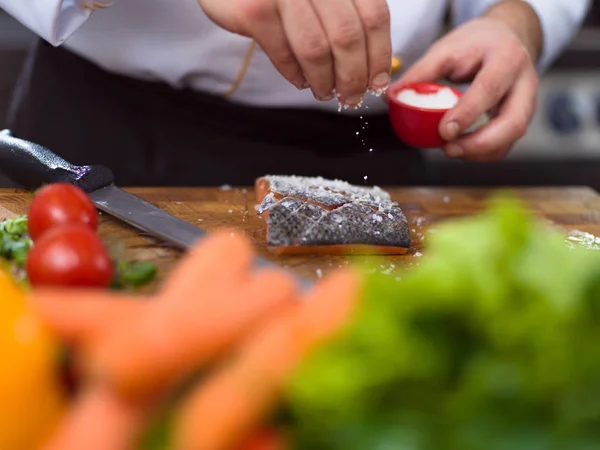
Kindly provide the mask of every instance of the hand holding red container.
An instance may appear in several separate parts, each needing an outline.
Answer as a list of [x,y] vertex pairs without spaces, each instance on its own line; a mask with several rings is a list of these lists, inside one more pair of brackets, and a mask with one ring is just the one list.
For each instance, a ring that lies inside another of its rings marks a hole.
[[416,83],[392,85],[387,94],[389,108],[389,115],[392,127],[399,138],[408,145],[419,148],[437,148],[442,147],[447,143],[439,134],[439,125],[444,115],[455,106],[462,94],[458,89],[441,84],[429,82],[420,82]]

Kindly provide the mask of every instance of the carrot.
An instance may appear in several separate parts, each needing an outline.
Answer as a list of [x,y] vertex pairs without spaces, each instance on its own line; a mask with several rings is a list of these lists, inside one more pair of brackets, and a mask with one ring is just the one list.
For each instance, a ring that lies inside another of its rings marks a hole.
[[130,321],[148,306],[147,300],[134,298],[123,295],[117,295],[100,291],[44,290],[35,290],[29,300],[34,310],[51,331],[58,335],[61,339],[71,344],[81,344],[89,341],[98,335],[107,331],[115,321]]
[[357,302],[359,279],[352,271],[339,273],[325,280],[306,297],[303,302],[290,307],[279,317],[269,323],[247,342],[238,357],[218,372],[203,385],[199,386],[186,398],[177,416],[175,430],[175,450],[229,450],[240,444],[273,411],[281,397],[286,381],[309,351],[335,335],[348,321]]
[[128,403],[120,399],[104,387],[97,386],[89,389],[77,401],[53,435],[41,450],[132,450],[140,436],[152,410],[142,403]]
[[203,291],[204,284],[221,285],[242,280],[249,275],[253,251],[252,247],[249,241],[241,231],[232,229],[226,229],[214,233],[199,244],[193,247],[173,271],[161,289],[162,299],[168,302],[181,303],[193,303],[197,305],[199,293]]
[[284,435],[279,430],[272,428],[264,428],[254,433],[239,446],[236,450],[285,450],[287,447],[286,441]]
[[257,273],[244,282],[238,281],[223,285],[220,278],[216,284],[208,282],[189,294],[177,304],[171,302],[168,309],[163,307],[166,303],[150,308],[138,317],[137,321],[114,328],[106,340],[100,340],[89,356],[88,370],[95,377],[110,383],[117,392],[129,398],[143,397],[164,391],[192,373],[208,362],[220,356],[251,329],[253,325],[286,305],[296,301],[296,287],[291,278],[279,271],[266,270]]

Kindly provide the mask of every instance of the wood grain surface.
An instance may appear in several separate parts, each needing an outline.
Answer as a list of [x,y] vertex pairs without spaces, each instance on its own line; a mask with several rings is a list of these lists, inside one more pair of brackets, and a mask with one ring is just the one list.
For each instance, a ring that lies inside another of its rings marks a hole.
[[[265,222],[254,212],[255,198],[253,190],[249,188],[136,188],[129,191],[181,218],[209,231],[224,227],[237,227],[249,235],[256,247],[257,253],[294,272],[314,280],[336,268],[357,261],[358,256],[310,256],[278,257],[270,253],[265,244]],[[391,271],[406,265],[418,264],[419,258],[426,252],[427,236],[439,221],[454,217],[470,215],[479,211],[484,207],[488,198],[496,192],[490,189],[452,188],[387,188],[394,200],[398,202],[408,218],[411,230],[412,246],[408,254],[403,256],[381,257],[380,265],[382,270]],[[520,196],[534,211],[557,225],[569,230],[581,230],[600,237],[600,196],[594,190],[583,187],[555,188],[527,188],[509,190]],[[159,268],[159,279],[165,277],[182,253],[104,214],[100,222],[100,233],[109,248],[129,258],[155,261]],[[0,219],[26,213],[31,196],[22,190],[0,189]]]

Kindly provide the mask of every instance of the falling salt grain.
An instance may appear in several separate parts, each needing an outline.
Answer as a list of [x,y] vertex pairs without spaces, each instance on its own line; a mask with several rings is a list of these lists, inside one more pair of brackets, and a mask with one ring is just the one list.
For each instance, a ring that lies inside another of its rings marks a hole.
[[423,255],[419,252],[417,252],[413,255],[416,257],[420,257]]
[[200,218],[196,220],[198,220],[198,222],[202,222],[205,220],[201,218]]
[[321,269],[317,269],[316,272],[316,276],[317,274],[318,278],[322,278],[323,277],[323,273]]
[[366,174],[364,177],[363,177],[366,182],[368,178],[368,177]]
[[230,209],[228,211],[229,215],[230,214],[234,211]]
[[232,188],[233,187],[227,184],[220,186],[220,190],[225,191],[230,191]]

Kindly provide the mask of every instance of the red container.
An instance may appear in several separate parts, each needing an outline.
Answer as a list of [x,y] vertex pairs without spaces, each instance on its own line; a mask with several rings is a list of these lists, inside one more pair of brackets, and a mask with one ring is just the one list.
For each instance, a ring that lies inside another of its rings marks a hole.
[[438,148],[444,146],[445,140],[439,135],[439,125],[442,118],[449,109],[432,109],[412,106],[400,102],[397,98],[398,93],[405,89],[411,89],[420,94],[436,93],[442,88],[450,88],[459,98],[462,94],[460,91],[452,87],[435,83],[422,82],[405,85],[398,84],[390,86],[387,95],[389,107],[389,115],[392,127],[399,139],[411,146],[419,148]]

